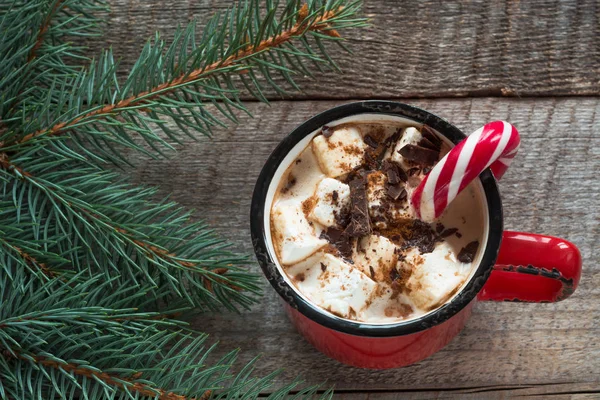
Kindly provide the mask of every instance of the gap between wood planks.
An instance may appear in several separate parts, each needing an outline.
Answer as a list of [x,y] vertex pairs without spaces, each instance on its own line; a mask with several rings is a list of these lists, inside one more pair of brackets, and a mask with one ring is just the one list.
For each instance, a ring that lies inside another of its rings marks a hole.
[[[371,398],[368,396],[385,395],[417,395],[417,397],[410,396],[413,398],[429,398],[434,395],[438,396],[443,395],[457,396],[472,395],[476,397],[486,393],[486,396],[491,395],[497,395],[504,399],[506,396],[533,397],[546,396],[544,397],[554,396],[586,394],[600,394],[600,383],[588,382],[562,382],[560,383],[542,383],[511,385],[474,386],[456,387],[441,387],[398,389],[348,389],[334,390],[334,398],[342,396],[355,395],[353,398]],[[258,397],[263,398],[268,397],[271,393],[263,393]],[[324,394],[327,390],[319,390],[316,394]],[[429,397],[421,397],[418,395],[425,395]],[[298,392],[292,392],[293,395]]]

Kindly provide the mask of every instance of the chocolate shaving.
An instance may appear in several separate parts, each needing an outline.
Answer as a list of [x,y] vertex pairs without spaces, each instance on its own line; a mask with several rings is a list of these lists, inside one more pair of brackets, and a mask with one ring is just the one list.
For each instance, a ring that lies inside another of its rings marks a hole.
[[439,223],[437,223],[435,229],[438,234],[442,232],[445,228],[443,224]]
[[335,189],[332,193],[332,201],[334,205],[336,205],[338,201],[339,197],[339,195],[337,191]]
[[303,282],[305,279],[305,275],[304,273],[300,273],[298,274],[293,278],[296,280],[300,282]]
[[420,165],[427,166],[433,166],[437,162],[439,155],[439,151],[432,150],[422,147],[414,145],[408,144],[403,147],[398,151],[406,160],[414,162]]
[[366,179],[361,177],[362,178],[356,178],[349,182],[351,207],[350,212],[350,222],[344,232],[350,237],[361,237],[371,233],[371,222],[369,217],[368,202],[366,187],[367,183]]
[[394,200],[398,200],[401,196],[406,198],[406,191],[402,185],[400,184],[389,184],[389,183],[385,186],[386,190],[386,194]]
[[407,181],[408,177],[404,171],[398,163],[390,160],[385,160],[382,165],[382,171],[385,172],[389,183],[394,184]]
[[443,238],[445,238],[454,234],[459,231],[458,230],[457,228],[449,228],[440,233],[440,237]]
[[343,231],[334,227],[331,227],[326,230],[322,231],[320,238],[326,240],[332,244],[337,250],[341,256],[350,261],[352,254],[352,243],[350,237]]
[[430,149],[435,151],[439,151],[441,149],[440,148],[426,138],[424,137],[422,137],[420,141],[417,144],[418,146]]
[[441,148],[442,142],[442,141],[433,130],[432,128],[426,125],[422,125],[421,131],[421,135],[438,148]]
[[464,247],[462,248],[457,257],[458,260],[463,263],[468,263],[472,262],[477,251],[479,246],[479,242],[477,240],[471,242]]
[[379,162],[377,161],[377,157],[372,154],[374,153],[371,149],[367,149],[364,153],[363,160],[364,158],[364,163],[368,169],[372,170],[376,170],[379,169]]
[[372,148],[375,149],[379,146],[378,142],[371,136],[367,134],[363,139],[366,144]]
[[320,265],[322,272],[325,272],[327,269],[327,265],[321,262]]
[[400,139],[402,133],[402,129],[398,129],[391,135],[382,143],[381,148],[376,158],[378,162],[382,161],[386,154],[388,149]]
[[[402,249],[405,249],[413,247],[417,247],[422,254],[431,253],[434,249],[435,245],[440,239],[431,226],[431,225],[419,220],[413,220],[408,224],[403,225],[400,233],[404,240],[400,245]],[[391,237],[390,240],[394,241]]]
[[369,268],[371,279],[375,280],[375,272],[372,266],[370,265],[369,264]]
[[456,232],[455,235],[457,238],[462,238],[462,234],[460,232]]
[[322,127],[322,133],[325,138],[328,139],[333,135],[334,131],[334,129],[326,125]]
[[393,282],[400,279],[401,277],[400,273],[398,272],[396,268],[392,268],[390,271],[390,278],[392,282]]

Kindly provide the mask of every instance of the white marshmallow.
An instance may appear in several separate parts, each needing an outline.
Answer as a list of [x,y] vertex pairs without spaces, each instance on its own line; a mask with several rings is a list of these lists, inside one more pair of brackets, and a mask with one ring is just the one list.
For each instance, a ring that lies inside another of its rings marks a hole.
[[441,305],[464,283],[467,278],[471,268],[471,264],[465,264],[461,263],[456,259],[452,247],[446,243],[442,243],[437,245],[433,252],[421,255],[415,249],[408,253],[405,262],[412,264],[410,267],[413,271],[407,282],[407,287],[410,291],[409,295],[414,304],[418,307],[424,310],[429,310]]
[[[384,282],[389,276],[391,268],[395,267],[398,259],[395,253],[397,246],[388,239],[384,237],[376,235],[371,235],[361,239],[358,245],[353,258],[356,267],[361,269],[364,274],[379,282]],[[372,268],[373,273],[370,272]]]
[[293,198],[297,200],[303,200],[313,195],[316,186],[325,176],[322,172],[319,166],[316,158],[310,146],[308,146],[290,166],[285,178],[282,182],[281,187],[283,191],[280,191],[281,199],[288,199]]
[[403,156],[399,152],[404,146],[410,144],[417,145],[422,138],[421,134],[416,128],[412,127],[407,127],[403,132],[402,136],[393,149],[391,156],[391,160],[397,162],[406,170],[410,168],[411,164],[405,161]]
[[336,130],[328,139],[321,135],[316,136],[312,141],[312,148],[324,173],[330,177],[338,177],[349,172],[354,168],[362,163],[364,153],[366,146],[358,129],[354,127],[344,127]]
[[409,298],[403,293],[395,293],[387,284],[379,284],[378,293],[369,306],[363,314],[365,321],[376,321],[380,323],[393,323],[399,320],[417,317],[424,313],[420,310],[415,308]]
[[[312,220],[324,226],[329,227],[336,225],[335,214],[341,212],[343,208],[349,205],[349,201],[350,191],[349,186],[335,179],[329,178],[324,178],[318,185],[314,195],[315,203],[308,217]],[[334,191],[336,194],[334,197]]]
[[303,212],[301,204],[296,201],[290,200],[280,201],[274,205],[271,216],[273,229],[273,240],[278,249],[279,260],[284,265],[288,265],[296,263],[303,260],[313,254],[328,243],[326,241],[317,237],[314,227],[310,225]]
[[287,270],[288,275],[292,277],[298,289],[311,301],[337,315],[347,318],[356,318],[366,309],[378,285],[362,273],[340,259],[328,253],[320,252]]

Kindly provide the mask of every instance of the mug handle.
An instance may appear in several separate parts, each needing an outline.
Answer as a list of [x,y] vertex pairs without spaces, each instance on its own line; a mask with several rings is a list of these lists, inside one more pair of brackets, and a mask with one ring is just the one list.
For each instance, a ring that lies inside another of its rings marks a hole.
[[489,278],[478,295],[478,300],[529,302],[555,302],[563,300],[570,296],[578,285],[581,273],[582,261],[578,248],[571,242],[555,237],[522,232],[504,231],[502,242],[496,263]]

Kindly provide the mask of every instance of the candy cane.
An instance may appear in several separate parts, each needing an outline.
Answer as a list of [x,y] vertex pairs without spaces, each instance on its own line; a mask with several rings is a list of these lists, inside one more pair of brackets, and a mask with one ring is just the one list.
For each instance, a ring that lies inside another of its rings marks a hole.
[[489,166],[496,178],[500,179],[511,163],[518,150],[520,143],[519,135],[515,127],[504,121],[496,121],[487,124],[472,134],[453,148],[446,154],[424,178],[411,196],[411,203],[421,220],[431,222],[440,216],[446,208],[467,185]]

